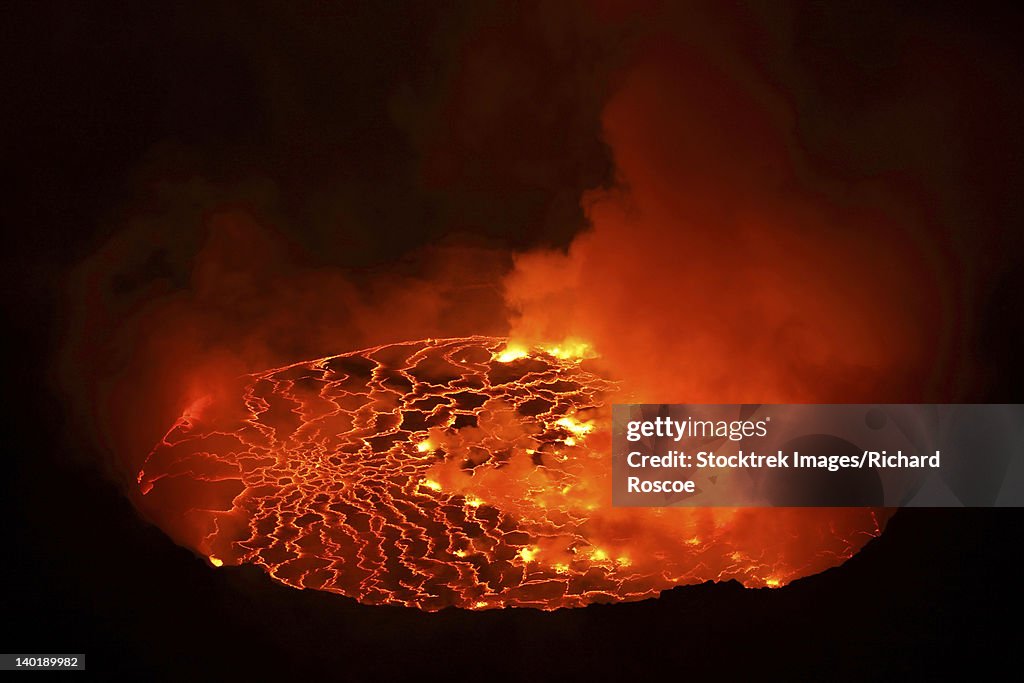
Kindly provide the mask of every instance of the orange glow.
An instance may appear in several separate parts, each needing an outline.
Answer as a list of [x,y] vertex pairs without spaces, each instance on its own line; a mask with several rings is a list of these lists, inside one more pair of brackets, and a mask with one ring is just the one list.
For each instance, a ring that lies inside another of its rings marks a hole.
[[518,554],[521,559],[525,563],[533,562],[537,554],[538,550],[535,548],[521,548]]
[[527,351],[523,346],[510,344],[501,351],[497,353],[494,357],[498,362],[507,363],[523,358],[527,356]]
[[555,424],[569,430],[571,432],[578,435],[582,435],[590,432],[593,428],[592,424],[585,422],[580,422],[569,416],[558,419]]
[[576,340],[572,341],[567,341],[562,344],[544,347],[544,352],[560,359],[582,359],[596,356],[590,344]]
[[215,565],[253,563],[287,585],[337,592],[370,604],[395,603],[433,611],[451,605],[475,609],[522,606],[550,609],[652,597],[678,584],[735,579],[750,587],[776,586],[838,564],[880,532],[886,515],[870,510],[614,508],[610,505],[609,406],[621,390],[583,359],[559,357],[538,346],[511,360],[499,359],[507,345],[502,338],[470,337],[394,344],[275,369],[241,378],[236,396],[180,418],[153,451],[137,476],[145,503],[181,520],[175,527],[191,530],[187,542]]

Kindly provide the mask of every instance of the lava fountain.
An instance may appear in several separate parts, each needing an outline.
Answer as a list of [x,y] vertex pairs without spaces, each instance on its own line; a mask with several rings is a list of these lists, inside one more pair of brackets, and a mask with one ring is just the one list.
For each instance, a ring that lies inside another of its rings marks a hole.
[[876,509],[783,509],[612,508],[610,498],[610,405],[620,385],[605,376],[586,345],[520,348],[500,337],[476,337],[396,343],[282,367],[240,378],[235,386],[191,405],[148,456],[138,476],[143,508],[177,539],[207,557],[214,566],[254,563],[288,586],[337,592],[368,604],[397,604],[423,609],[525,607],[548,609],[649,598],[672,586],[734,579],[749,587],[776,587],[839,564],[882,531],[888,512]]

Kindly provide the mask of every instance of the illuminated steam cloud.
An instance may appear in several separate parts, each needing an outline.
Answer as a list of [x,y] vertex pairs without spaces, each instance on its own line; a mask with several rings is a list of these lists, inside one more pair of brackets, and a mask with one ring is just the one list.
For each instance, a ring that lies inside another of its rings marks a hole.
[[517,312],[511,335],[524,341],[581,337],[596,347],[616,376],[628,379],[633,402],[719,403],[913,401],[931,388],[929,370],[937,365],[951,334],[944,313],[949,296],[938,269],[942,259],[920,240],[919,227],[896,202],[888,211],[867,198],[872,191],[855,185],[844,186],[845,202],[834,202],[824,190],[807,189],[805,162],[792,134],[793,116],[778,93],[751,84],[695,50],[667,42],[638,57],[604,110],[605,135],[616,160],[618,184],[590,192],[582,200],[592,227],[578,236],[566,251],[537,251],[519,255],[505,286],[510,307]]

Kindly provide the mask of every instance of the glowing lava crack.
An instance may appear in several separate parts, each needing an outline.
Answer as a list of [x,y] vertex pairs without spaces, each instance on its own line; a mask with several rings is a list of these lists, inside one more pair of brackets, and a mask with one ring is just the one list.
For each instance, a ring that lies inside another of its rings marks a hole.
[[626,509],[610,507],[608,405],[616,387],[579,356],[584,348],[516,349],[500,338],[476,337],[392,344],[253,374],[190,407],[150,454],[138,476],[144,510],[179,540],[205,554],[213,565],[254,563],[288,586],[334,591],[370,604],[395,603],[424,609],[526,606],[548,609],[646,598],[679,584],[735,579],[748,586],[776,586],[841,563],[881,530],[885,511],[857,509],[812,510]]

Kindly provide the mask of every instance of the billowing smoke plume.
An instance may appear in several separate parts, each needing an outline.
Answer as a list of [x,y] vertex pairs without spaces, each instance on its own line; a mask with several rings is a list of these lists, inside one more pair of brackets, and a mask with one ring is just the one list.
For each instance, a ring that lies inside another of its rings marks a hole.
[[639,399],[651,402],[764,402],[909,400],[927,390],[928,374],[948,340],[949,298],[942,255],[918,238],[921,228],[913,211],[885,192],[851,183],[831,186],[811,178],[795,134],[795,115],[781,95],[736,69],[727,69],[707,53],[666,41],[646,50],[629,69],[602,116],[618,175],[615,187],[591,191],[582,200],[592,228],[577,237],[566,251],[521,253],[507,282],[507,298],[518,314],[512,336],[529,340],[578,337],[594,344],[617,375],[628,379]]

